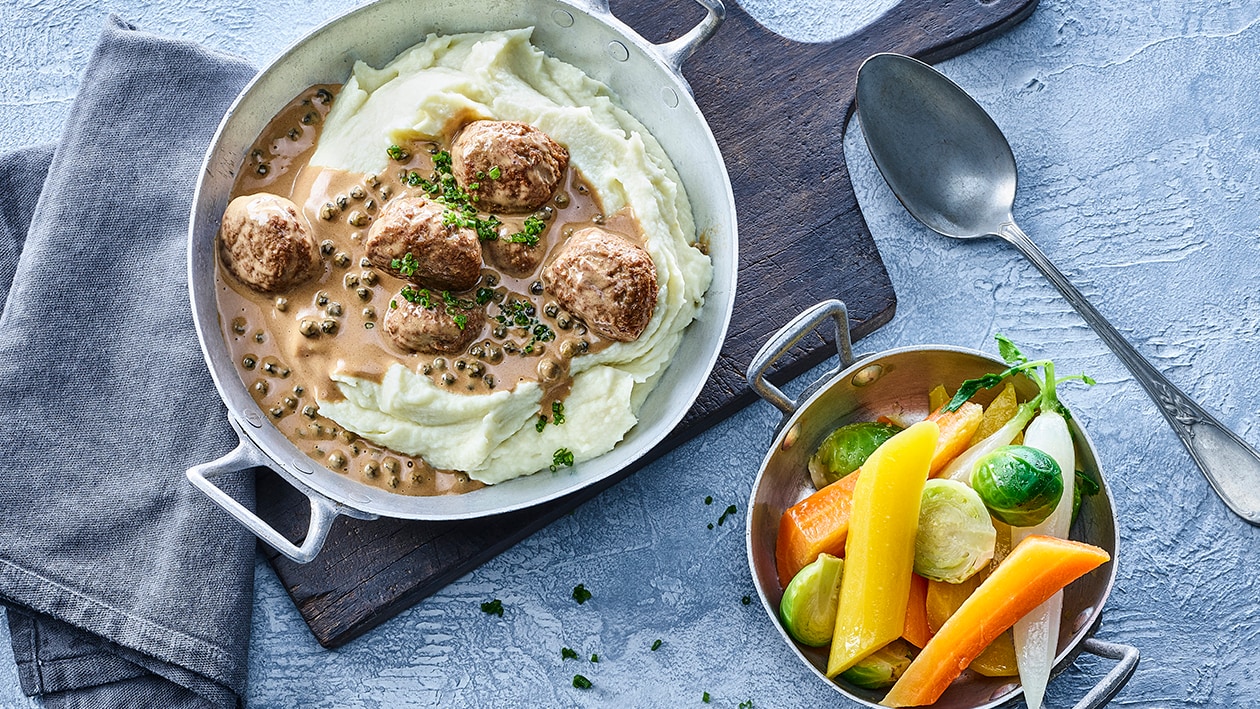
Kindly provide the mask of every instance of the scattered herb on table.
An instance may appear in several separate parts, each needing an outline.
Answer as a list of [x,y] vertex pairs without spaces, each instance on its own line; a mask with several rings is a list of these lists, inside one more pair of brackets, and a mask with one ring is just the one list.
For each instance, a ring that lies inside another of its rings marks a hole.
[[733,504],[728,506],[721,516],[719,518],[717,522],[719,526],[723,525],[727,517],[736,513],[738,508]]
[[572,598],[580,605],[591,599],[593,594],[582,584],[578,584],[572,591]]
[[714,529],[714,524],[712,523],[708,523],[707,528],[711,530]]
[[711,505],[713,501],[713,500],[712,496],[706,496],[703,502],[707,505]]
[[706,690],[702,695],[702,701],[707,704],[710,703],[710,696],[709,694]]
[[751,597],[747,595],[744,595],[741,599],[741,603],[744,605],[750,605],[751,603]]
[[482,611],[487,614],[502,617],[504,612],[501,600],[496,598],[491,601],[481,603],[480,606]]
[[592,686],[591,680],[580,674],[575,674],[572,683],[574,688],[585,689],[590,689]]
[[590,662],[594,663],[598,663],[599,661],[598,655],[594,653],[593,652],[590,658]]
[[568,647],[562,647],[561,652],[562,660],[577,659],[578,655],[576,651]]
[[754,703],[750,698],[748,701],[742,702],[738,705],[738,709],[754,709]]
[[662,639],[656,639],[651,646],[651,651],[656,651],[661,647],[662,643]]

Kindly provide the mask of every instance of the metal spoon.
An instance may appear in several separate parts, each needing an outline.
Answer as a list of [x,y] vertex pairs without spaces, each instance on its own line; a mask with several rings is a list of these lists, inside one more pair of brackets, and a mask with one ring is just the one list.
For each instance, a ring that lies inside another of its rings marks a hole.
[[979,104],[946,77],[922,62],[897,54],[877,54],[867,59],[858,71],[856,104],[866,142],[878,168],[898,199],[915,218],[941,235],[963,239],[997,236],[1015,247],[1041,271],[1117,355],[1154,400],[1221,499],[1241,518],[1260,527],[1260,454],[1191,399],[1144,359],[1062,274],[1013,221],[1012,211],[1017,181],[1015,158],[1002,132]]

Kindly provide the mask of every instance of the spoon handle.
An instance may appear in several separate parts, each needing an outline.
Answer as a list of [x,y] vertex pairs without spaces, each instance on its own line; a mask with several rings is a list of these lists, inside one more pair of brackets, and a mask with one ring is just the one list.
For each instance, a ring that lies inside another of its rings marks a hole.
[[1260,526],[1260,453],[1221,423],[1166,378],[1139,353],[1087,300],[1013,221],[1006,221],[999,229],[997,235],[1015,247],[1051,282],[1124,363],[1158,406],[1216,492],[1231,510],[1251,524]]

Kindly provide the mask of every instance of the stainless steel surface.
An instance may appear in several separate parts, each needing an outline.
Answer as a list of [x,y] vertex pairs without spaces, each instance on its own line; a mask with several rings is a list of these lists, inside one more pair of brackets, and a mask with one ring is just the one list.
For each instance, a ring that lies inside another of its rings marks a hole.
[[[803,647],[792,640],[779,621],[778,608],[782,595],[774,556],[779,520],[786,509],[815,491],[806,470],[809,456],[833,429],[849,422],[874,420],[878,415],[896,412],[913,421],[928,415],[928,391],[939,384],[955,390],[963,380],[1006,369],[1006,364],[996,357],[974,350],[942,346],[900,348],[856,359],[836,373],[823,375],[814,394],[802,398],[794,413],[788,413],[761,466],[750,496],[746,540],[750,569],[762,603],[784,641],[816,675],[846,697],[867,707],[876,707],[884,692],[859,688],[840,679],[826,678],[827,648]],[[1075,418],[1069,422],[1081,469],[1099,483],[1100,493],[1082,499],[1079,515],[1071,528],[1071,538],[1104,548],[1112,560],[1065,588],[1055,674],[1070,665],[1082,649],[1109,657],[1118,654],[1109,648],[1120,647],[1121,664],[1099,683],[1088,697],[1112,697],[1131,675],[1139,654],[1127,646],[1081,645],[1097,626],[1117,574],[1118,544],[1114,506],[1091,441]],[[996,707],[1013,701],[1023,694],[1017,678],[989,678],[966,669],[933,706],[943,709],[978,709]],[[798,338],[838,309],[828,300],[795,319],[770,339],[754,360],[769,368],[783,343]],[[1037,395],[1037,384],[1024,376],[1013,379],[1020,399],[1027,400]],[[997,392],[986,390],[973,399],[987,404]]]
[[[649,43],[609,13],[605,4],[554,0],[494,0],[482,12],[470,13],[458,0],[439,0],[419,4],[406,0],[383,0],[354,10],[326,24],[292,46],[247,86],[224,118],[209,149],[194,199],[189,238],[189,280],[194,317],[205,358],[218,390],[249,442],[267,459],[269,466],[309,495],[332,501],[334,511],[426,520],[464,519],[508,512],[554,499],[613,475],[654,447],[679,423],[699,393],[720,351],[733,305],[738,257],[734,200],[721,153],[676,66],[713,31],[725,11],[718,0],[703,0],[708,13],[698,26],[670,44]],[[692,204],[697,230],[707,241],[715,272],[702,309],[687,331],[673,361],[639,411],[639,422],[611,452],[555,474],[528,476],[459,496],[409,497],[360,484],[313,461],[273,427],[249,395],[231,361],[221,331],[214,290],[215,235],[237,169],[249,145],[276,112],[303,89],[315,83],[344,82],[357,59],[379,66],[430,34],[516,28],[532,26],[535,45],[611,87],[624,107],[646,126],[673,159]]]
[[1260,525],[1260,453],[1180,390],[1136,351],[1066,278],[1015,223],[1012,212],[1017,180],[1015,158],[1004,136],[982,107],[953,82],[923,62],[895,54],[876,54],[865,61],[858,73],[856,103],[865,140],[879,169],[895,195],[915,218],[942,235],[965,239],[996,235],[1015,247],[1041,271],[1117,355],[1158,406],[1218,495],[1232,511],[1251,524]]
[[845,304],[837,300],[824,301],[801,313],[775,334],[754,357],[749,366],[747,379],[757,394],[787,414],[793,414],[798,407],[798,399],[790,398],[766,379],[770,366],[826,319],[832,318],[834,326],[834,338],[839,354],[839,362],[836,368],[820,377],[819,382],[825,381],[853,363],[853,354]]

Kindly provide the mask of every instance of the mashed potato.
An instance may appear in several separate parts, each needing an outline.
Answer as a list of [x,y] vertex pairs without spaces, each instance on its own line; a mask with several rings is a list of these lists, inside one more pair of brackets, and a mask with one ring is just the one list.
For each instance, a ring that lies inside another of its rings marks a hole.
[[420,456],[436,467],[466,471],[479,482],[496,483],[548,467],[556,450],[567,447],[579,462],[611,450],[635,424],[637,411],[677,349],[685,328],[695,318],[711,279],[710,259],[694,246],[696,231],[690,204],[674,168],[658,143],[634,117],[616,105],[608,88],[572,66],[545,55],[529,43],[530,29],[430,37],[378,70],[358,62],[328,116],[311,164],[374,175],[387,169],[387,146],[409,140],[443,139],[461,122],[480,118],[526,122],[537,127],[570,150],[571,162],[596,190],[608,214],[630,207],[640,223],[657,273],[659,296],[652,318],[641,338],[572,359],[573,386],[565,402],[566,424],[535,429],[542,393],[534,382],[522,382],[512,389],[479,396],[456,395],[401,365],[393,365],[379,383],[333,371],[344,400],[319,402],[321,413],[365,438],[406,454]]

